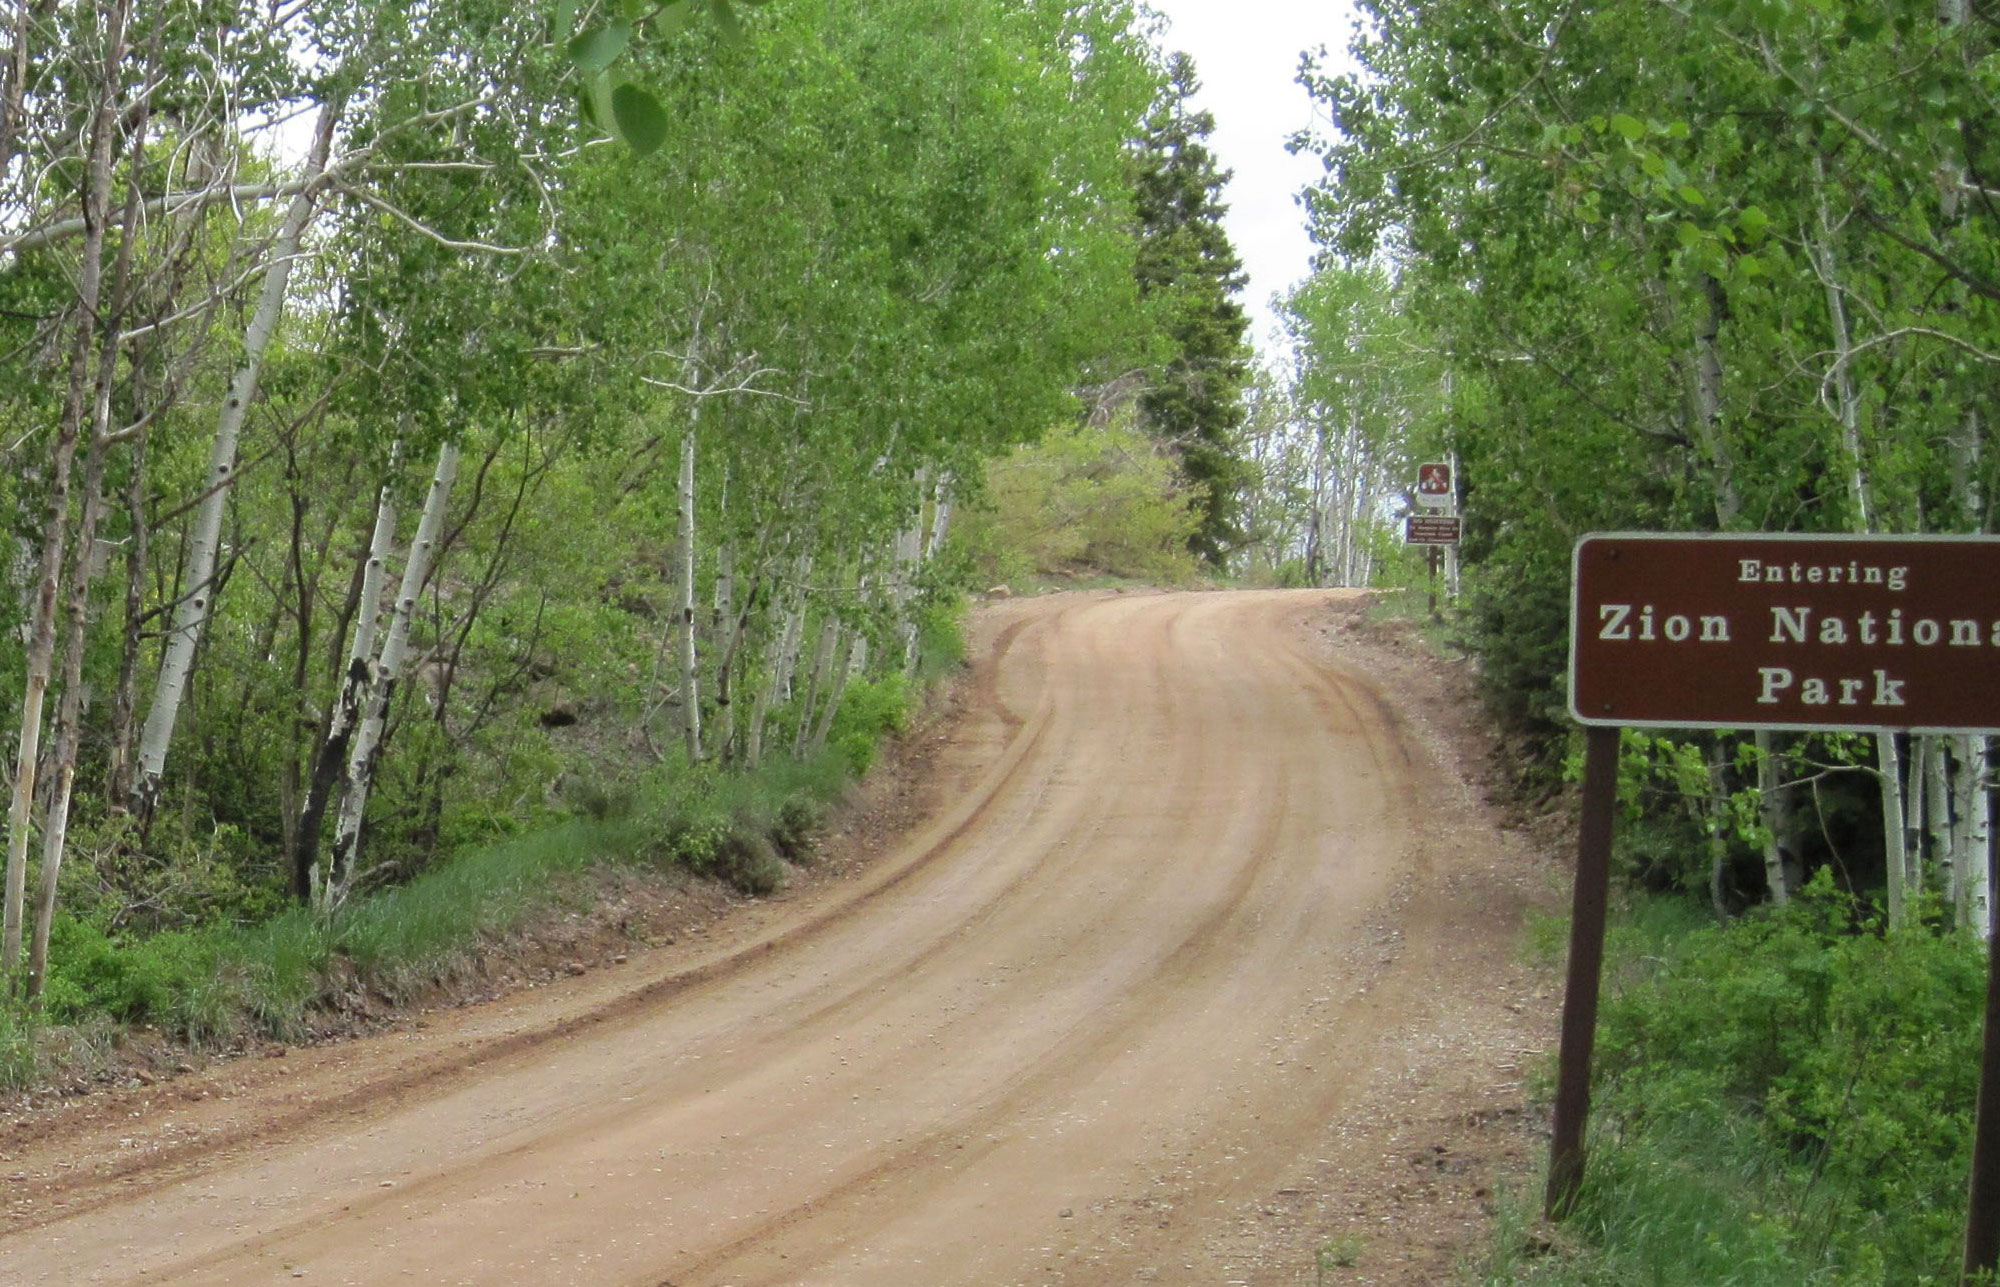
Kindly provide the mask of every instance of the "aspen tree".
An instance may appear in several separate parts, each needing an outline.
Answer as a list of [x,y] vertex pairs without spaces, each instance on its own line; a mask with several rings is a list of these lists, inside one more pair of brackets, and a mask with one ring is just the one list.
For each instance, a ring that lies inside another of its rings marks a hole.
[[375,645],[382,617],[382,593],[398,520],[392,492],[401,452],[400,442],[391,447],[387,475],[379,493],[376,516],[361,573],[353,635],[324,738],[315,757],[313,773],[296,830],[295,851],[291,856],[294,895],[305,902],[323,902],[323,884],[318,859],[319,840],[326,809],[347,765],[354,734],[362,719],[373,686]]
[[118,71],[126,56],[129,0],[116,0],[103,11],[102,55],[91,79],[94,88],[84,193],[84,240],[76,290],[75,332],[70,348],[63,405],[50,453],[46,517],[43,521],[36,583],[29,621],[20,728],[14,771],[14,793],[8,819],[4,911],[0,911],[0,974],[12,974],[21,960],[27,871],[46,694],[52,678],[60,588],[69,523],[71,469],[91,406],[91,372],[103,284],[103,257],[122,104]]
[[223,516],[235,477],[238,442],[247,413],[256,396],[264,357],[283,313],[290,276],[318,202],[314,182],[325,172],[344,100],[336,95],[321,105],[301,188],[293,198],[272,247],[256,310],[244,334],[244,349],[217,422],[206,479],[208,489],[195,519],[181,601],[175,609],[153,698],[139,743],[131,811],[148,820],[157,801],[165,762],[200,636],[213,608],[214,578]]
[[428,581],[458,463],[459,451],[449,440],[440,446],[437,465],[408,555],[394,608],[370,677],[366,705],[349,750],[322,901],[323,905],[337,907],[345,900],[356,874],[365,810],[390,709],[407,655],[409,634],[420,597]]

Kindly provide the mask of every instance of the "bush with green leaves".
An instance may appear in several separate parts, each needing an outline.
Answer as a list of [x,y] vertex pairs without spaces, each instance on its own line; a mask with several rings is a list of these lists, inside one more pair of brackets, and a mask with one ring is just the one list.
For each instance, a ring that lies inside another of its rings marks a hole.
[[1888,932],[1873,909],[1838,890],[1823,871],[1783,911],[1759,912],[1733,923],[1626,936],[1600,1024],[1595,1135],[1586,1182],[1570,1226],[1587,1246],[1577,1255],[1539,1266],[1506,1258],[1489,1281],[1516,1283],[1855,1285],[1955,1282],[1964,1224],[1986,971],[1977,941],[1920,927]]
[[1161,447],[1131,425],[1127,417],[1102,427],[1082,423],[1051,431],[1043,440],[989,466],[986,505],[961,519],[958,536],[984,581],[1018,581],[1039,575],[1102,573],[1177,584],[1191,580],[1195,571],[1187,543],[1199,525],[1195,496],[1177,477],[1173,462]]

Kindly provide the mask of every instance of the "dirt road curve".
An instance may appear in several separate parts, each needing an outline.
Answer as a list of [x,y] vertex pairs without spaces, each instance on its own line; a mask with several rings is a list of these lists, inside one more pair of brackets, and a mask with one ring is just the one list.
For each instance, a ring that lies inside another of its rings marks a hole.
[[998,604],[984,615],[975,694],[939,760],[951,788],[930,821],[858,878],[734,918],[706,942],[317,1057],[293,1054],[288,1077],[221,1070],[172,1112],[150,1111],[128,1136],[101,1124],[37,1149],[14,1140],[5,1165],[18,1183],[70,1176],[9,1207],[0,1278],[9,1284],[196,1283],[827,1285],[1309,1283],[1326,1219],[1367,1221],[1368,1256],[1397,1261],[1386,1186],[1419,1184],[1425,1125],[1518,1102],[1510,1053],[1540,1039],[1505,1007],[1527,984],[1507,959],[1518,899],[1489,852],[1467,844],[1469,796],[1380,687],[1343,663],[1323,636],[1333,592],[1072,596]]

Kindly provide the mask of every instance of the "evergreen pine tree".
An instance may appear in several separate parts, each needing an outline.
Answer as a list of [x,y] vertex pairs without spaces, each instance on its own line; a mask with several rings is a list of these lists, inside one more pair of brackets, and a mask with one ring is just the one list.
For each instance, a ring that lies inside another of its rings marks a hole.
[[1246,314],[1235,297],[1248,280],[1221,221],[1227,208],[1219,197],[1231,174],[1219,168],[1205,141],[1215,126],[1211,114],[1193,109],[1190,101],[1199,88],[1192,58],[1177,52],[1170,61],[1168,83],[1147,120],[1135,186],[1140,239],[1135,268],[1141,295],[1157,312],[1166,340],[1164,361],[1153,372],[1140,406],[1148,431],[1173,446],[1185,477],[1200,493],[1200,524],[1190,542],[1191,551],[1218,568],[1242,538],[1240,515],[1246,473],[1235,439],[1245,417],[1243,393],[1250,372]]

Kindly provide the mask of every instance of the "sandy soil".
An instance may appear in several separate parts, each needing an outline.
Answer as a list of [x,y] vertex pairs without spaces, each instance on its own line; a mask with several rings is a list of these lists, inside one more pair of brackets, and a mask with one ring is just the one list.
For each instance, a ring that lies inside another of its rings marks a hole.
[[881,854],[786,898],[752,904],[627,959],[360,1040],[226,1063],[164,1083],[16,1116],[1,1143],[0,1280],[22,1284],[176,1283],[761,1284],[1433,1284],[1483,1236],[1495,1186],[1531,1167],[1542,1140],[1520,1080],[1553,1031],[1554,985],[1518,959],[1522,915],[1553,897],[1549,865],[1485,798],[1487,767],[1465,676],[1366,622],[1343,592],[1067,595],[989,605],[978,618],[973,679],[958,717],[928,748],[927,809]]

